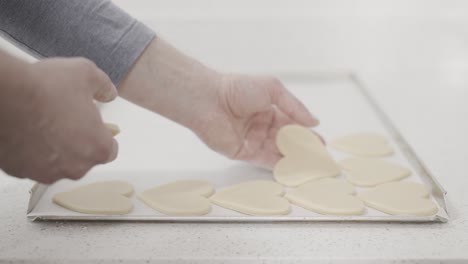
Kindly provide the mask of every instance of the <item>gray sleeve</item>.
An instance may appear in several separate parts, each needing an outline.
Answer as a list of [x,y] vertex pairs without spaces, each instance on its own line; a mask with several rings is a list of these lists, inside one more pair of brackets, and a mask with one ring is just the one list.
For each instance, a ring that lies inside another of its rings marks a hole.
[[0,0],[0,33],[36,57],[68,57],[81,56],[89,59],[96,63],[98,67],[105,71],[117,86],[139,56],[154,37],[155,33],[143,24],[135,19],[108,0]]

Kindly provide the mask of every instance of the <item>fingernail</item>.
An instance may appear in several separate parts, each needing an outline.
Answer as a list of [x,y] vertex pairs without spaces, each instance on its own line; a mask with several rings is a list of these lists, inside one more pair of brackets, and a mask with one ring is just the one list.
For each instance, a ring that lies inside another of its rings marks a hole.
[[320,120],[314,117],[314,124],[315,122],[314,126],[316,126],[320,124]]
[[307,125],[310,127],[314,127],[319,125],[320,124],[320,120],[316,118],[314,117],[316,116],[310,115],[309,116],[309,121]]
[[95,96],[95,99],[101,102],[108,102],[112,101],[118,96],[118,92],[114,85],[109,89],[107,90],[102,90],[98,92]]

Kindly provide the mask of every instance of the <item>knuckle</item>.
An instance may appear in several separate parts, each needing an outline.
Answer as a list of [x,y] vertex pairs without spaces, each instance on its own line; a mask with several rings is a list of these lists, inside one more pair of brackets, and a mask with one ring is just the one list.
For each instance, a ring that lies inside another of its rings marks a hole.
[[266,76],[263,80],[263,88],[266,88],[270,94],[271,95],[277,98],[284,92],[284,86],[283,84],[278,78],[270,76]]
[[99,80],[99,72],[98,68],[95,63],[85,58],[77,58],[77,65],[85,78],[88,82],[95,82]]
[[278,78],[269,76],[270,77],[266,77],[266,82],[272,86],[275,87],[279,87],[277,88],[283,87],[283,84],[282,83]]
[[60,176],[64,176],[62,177],[70,179],[74,180],[77,180],[84,176],[84,171],[79,168],[74,168],[72,169],[67,169],[62,172],[64,174]]
[[59,173],[58,178],[64,178],[73,179],[73,173],[71,169],[61,169]]
[[74,168],[70,166],[68,166],[62,163],[60,167],[56,171],[53,178],[59,179],[64,178],[74,179],[72,178],[76,175],[74,175]]
[[81,166],[76,169],[75,174],[75,178],[73,179],[79,179],[85,176],[90,169],[91,169],[91,165],[86,164],[86,165]]

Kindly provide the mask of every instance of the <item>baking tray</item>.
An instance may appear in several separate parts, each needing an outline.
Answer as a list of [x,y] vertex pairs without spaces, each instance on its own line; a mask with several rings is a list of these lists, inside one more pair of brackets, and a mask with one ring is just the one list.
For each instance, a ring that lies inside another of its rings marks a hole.
[[[429,172],[384,113],[361,81],[354,74],[340,73],[328,74],[286,74],[282,79],[288,88],[310,109],[321,119],[321,125],[316,129],[328,140],[335,137],[357,132],[374,132],[386,135],[396,153],[392,156],[384,158],[406,166],[412,170],[412,176],[404,180],[424,183],[431,191],[433,199],[440,209],[434,216],[392,216],[367,207],[365,214],[360,216],[335,216],[318,214],[293,205],[291,213],[285,216],[248,216],[213,205],[212,211],[204,216],[167,216],[151,209],[133,195],[134,209],[129,215],[92,215],[73,212],[51,203],[51,199],[55,193],[67,190],[91,182],[114,179],[125,180],[133,184],[136,193],[140,193],[146,189],[169,182],[184,179],[202,179],[213,183],[218,191],[230,185],[245,181],[258,179],[273,180],[271,172],[239,162],[228,160],[207,149],[191,132],[150,112],[120,100],[102,108],[103,119],[119,124],[123,132],[119,135],[120,157],[111,164],[95,168],[79,181],[62,180],[50,186],[37,184],[31,189],[27,217],[31,220],[103,220],[126,221],[215,222],[330,221],[413,222],[447,222],[449,218],[445,200],[446,192]],[[328,148],[332,155],[338,160],[350,156]],[[356,187],[358,193],[366,188]]]

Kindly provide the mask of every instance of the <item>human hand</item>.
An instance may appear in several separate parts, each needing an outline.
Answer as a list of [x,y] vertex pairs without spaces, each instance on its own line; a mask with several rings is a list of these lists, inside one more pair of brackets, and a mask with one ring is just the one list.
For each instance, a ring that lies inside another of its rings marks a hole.
[[212,104],[215,108],[205,115],[201,115],[194,128],[195,133],[212,149],[232,159],[248,161],[265,168],[272,168],[281,157],[275,142],[276,134],[281,127],[288,124],[298,124],[308,127],[315,127],[319,122],[306,108],[303,104],[288,91],[279,80],[271,77],[263,77],[231,74],[221,76],[217,90],[217,104]]
[[275,78],[225,74],[219,73],[203,65],[194,59],[182,53],[160,38],[155,38],[149,45],[119,87],[120,96],[138,105],[148,109],[180,124],[190,129],[195,133],[212,149],[230,158],[248,161],[263,167],[272,168],[281,156],[276,147],[275,138],[278,130],[284,125],[294,123],[309,127],[315,126],[319,123],[298,100]]
[[116,158],[118,150],[117,142],[113,139],[111,131],[103,124],[100,114],[92,99],[104,102],[112,101],[117,95],[117,91],[107,75],[91,62],[82,58],[60,59],[47,59],[34,64],[24,64],[14,77],[14,85],[2,87],[0,99],[0,122],[2,126],[0,133],[0,168],[10,175],[22,178],[29,178],[44,183],[50,184],[62,178],[79,179],[91,168],[95,165],[109,162]]

